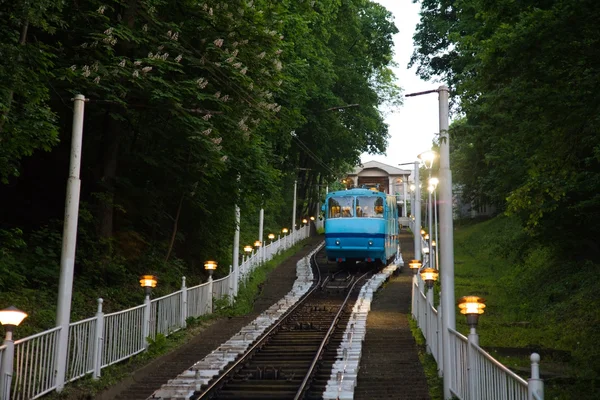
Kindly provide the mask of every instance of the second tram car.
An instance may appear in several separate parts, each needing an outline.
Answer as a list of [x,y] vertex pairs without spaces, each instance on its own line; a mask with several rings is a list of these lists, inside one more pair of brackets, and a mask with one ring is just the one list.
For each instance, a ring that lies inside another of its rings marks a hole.
[[340,263],[350,263],[358,261],[375,262],[386,264],[396,254],[398,247],[398,211],[395,196],[389,196],[382,192],[366,189],[351,189],[349,190],[331,192],[327,195],[323,209],[325,213],[325,247],[327,256],[330,261],[336,261]]

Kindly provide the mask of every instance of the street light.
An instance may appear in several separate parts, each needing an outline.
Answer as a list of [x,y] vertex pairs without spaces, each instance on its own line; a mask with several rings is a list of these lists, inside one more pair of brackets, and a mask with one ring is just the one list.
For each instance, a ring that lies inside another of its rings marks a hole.
[[450,168],[449,106],[449,88],[445,85],[441,85],[437,89],[407,94],[406,97],[411,97],[438,92],[439,100],[439,150],[440,154],[439,165],[440,189],[440,232],[441,242],[437,249],[441,255],[440,259],[441,299],[442,314],[443,384],[444,398],[452,398],[451,387],[451,381],[452,359],[450,345],[450,329],[456,329],[455,305],[454,294],[455,287],[454,278],[454,252],[452,202],[452,178]]
[[245,252],[249,254],[253,251],[253,247],[249,245],[247,245],[243,247],[244,252]]
[[5,340],[12,340],[12,333],[15,327],[19,326],[22,321],[29,315],[13,306],[11,306],[5,309],[0,310],[0,322],[5,328],[6,332],[6,336]]
[[262,244],[260,240],[256,240],[254,243],[254,247],[259,248],[260,248]]
[[476,331],[476,327],[478,323],[479,316],[484,313],[485,303],[484,305],[485,299],[478,296],[469,295],[460,298],[458,302],[458,306],[460,310],[460,313],[466,315],[467,323],[470,328],[470,332],[468,336],[468,341],[476,345],[479,345],[479,339],[478,335]]
[[289,232],[288,228],[283,228],[282,231],[283,234],[287,234]]
[[418,155],[418,157],[421,161],[425,167],[428,170],[432,168],[434,162],[437,157],[437,153],[431,150],[422,153]]
[[155,276],[151,275],[142,275],[139,281],[141,288],[142,286],[145,290],[146,296],[150,296],[152,288],[155,288],[157,284],[157,280]]
[[2,373],[0,376],[0,397],[4,399],[10,399],[11,391],[11,384],[13,372],[14,354],[13,330],[29,315],[13,306],[11,306],[0,311],[0,322],[5,328],[6,334],[3,346],[5,347],[2,356]]
[[432,289],[434,285],[434,282],[437,281],[438,277],[438,271],[432,268],[425,268],[421,270],[420,274],[423,281],[425,282],[428,289]]
[[216,269],[218,265],[217,262],[213,261],[207,261],[204,263],[204,267],[206,271],[207,271],[209,275],[209,279],[211,279],[213,274]]
[[273,233],[271,233],[268,235],[268,240],[269,238],[272,242],[274,240],[275,236]]
[[473,329],[477,326],[478,320],[480,315],[484,313],[485,304],[485,299],[478,296],[469,295],[460,298],[458,304],[459,310],[460,308],[460,313],[466,315],[468,326]]
[[[421,153],[418,157],[422,162],[424,166],[429,172],[429,179],[431,179],[431,171],[434,162],[437,157],[437,153],[429,149],[428,151]],[[428,203],[427,207],[428,221],[428,231],[432,233],[432,223],[433,225],[432,216],[432,192],[431,185],[429,185],[428,190]],[[432,254],[431,242],[429,244],[429,254]],[[431,266],[431,259],[430,264]]]
[[302,222],[305,226],[308,222],[308,221],[305,217],[303,220],[302,218]]
[[422,265],[422,263],[418,260],[414,259],[410,261],[409,266],[415,276],[417,274]]

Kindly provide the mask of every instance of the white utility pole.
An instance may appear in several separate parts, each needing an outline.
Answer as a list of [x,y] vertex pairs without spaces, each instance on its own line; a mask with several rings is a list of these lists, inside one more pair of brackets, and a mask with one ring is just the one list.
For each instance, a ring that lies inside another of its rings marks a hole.
[[80,174],[84,112],[85,97],[79,94],[74,97],[74,107],[69,175],[67,184],[63,233],[60,265],[61,269],[59,285],[56,324],[60,327],[57,350],[56,365],[56,389],[58,393],[64,388],[67,363],[68,342],[70,319],[73,279],[76,245],[80,190]]
[[291,231],[292,233],[295,232],[296,228],[296,205],[297,199],[296,201],[297,193],[297,180],[294,180],[294,188],[293,207],[292,226]]
[[238,205],[235,205],[235,222],[236,226],[235,228],[233,248],[232,271],[234,279],[233,280],[233,297],[237,296],[238,292],[239,282],[239,264],[240,232],[240,219],[241,221],[240,209]]
[[439,208],[440,224],[440,242],[438,246],[440,253],[441,302],[443,311],[442,319],[443,349],[443,378],[444,398],[449,400],[452,396],[450,390],[450,378],[452,367],[451,362],[449,329],[456,329],[455,304],[454,264],[453,243],[452,188],[452,179],[449,160],[449,90],[447,86],[443,85],[438,88],[439,98],[440,155],[440,184]]
[[414,230],[413,234],[414,236],[414,259],[418,260],[422,260],[421,252],[422,252],[421,236],[420,232],[421,228],[421,202],[419,168],[420,162],[415,160],[414,164],[415,184],[415,189],[414,193],[415,195],[414,208],[412,211],[415,217]]

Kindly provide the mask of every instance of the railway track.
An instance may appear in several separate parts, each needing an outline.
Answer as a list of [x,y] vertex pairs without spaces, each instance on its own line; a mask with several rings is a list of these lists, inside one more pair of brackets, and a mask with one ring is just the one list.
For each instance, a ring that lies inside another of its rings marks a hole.
[[312,259],[315,282],[310,291],[273,326],[252,344],[244,355],[230,363],[223,373],[195,392],[192,399],[279,399],[283,400],[320,399],[331,373],[331,367],[337,358],[337,350],[350,317],[350,312],[361,286],[373,271],[349,273],[330,269],[321,254],[317,253]]

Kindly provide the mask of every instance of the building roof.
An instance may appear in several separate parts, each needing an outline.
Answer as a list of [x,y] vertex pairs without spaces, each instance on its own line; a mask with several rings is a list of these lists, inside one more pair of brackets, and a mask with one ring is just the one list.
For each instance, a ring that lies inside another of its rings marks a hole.
[[358,175],[365,169],[376,168],[385,171],[389,175],[395,176],[396,175],[410,175],[412,171],[410,170],[405,170],[398,168],[376,161],[369,161],[364,163],[360,166],[356,167],[353,172],[349,173],[349,176]]

